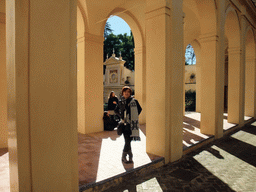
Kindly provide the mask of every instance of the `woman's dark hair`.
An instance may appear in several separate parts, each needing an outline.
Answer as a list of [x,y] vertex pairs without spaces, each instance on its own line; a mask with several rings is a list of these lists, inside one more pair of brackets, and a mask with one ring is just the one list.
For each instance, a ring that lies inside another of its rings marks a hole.
[[116,95],[114,96],[112,96],[113,92],[115,95],[114,91],[111,91],[109,97],[109,98],[116,97]]
[[121,95],[122,94],[123,96],[123,92],[127,91],[128,90],[129,90],[131,95],[132,93],[132,89],[128,86],[124,86],[122,89]]

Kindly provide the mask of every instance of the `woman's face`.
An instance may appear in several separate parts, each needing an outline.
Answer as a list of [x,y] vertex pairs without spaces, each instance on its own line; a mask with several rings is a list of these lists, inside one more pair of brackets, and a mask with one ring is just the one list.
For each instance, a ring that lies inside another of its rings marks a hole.
[[123,95],[125,99],[129,98],[131,94],[130,95],[130,90],[127,90],[123,92]]
[[111,94],[111,97],[114,97],[115,95],[115,93],[113,91]]

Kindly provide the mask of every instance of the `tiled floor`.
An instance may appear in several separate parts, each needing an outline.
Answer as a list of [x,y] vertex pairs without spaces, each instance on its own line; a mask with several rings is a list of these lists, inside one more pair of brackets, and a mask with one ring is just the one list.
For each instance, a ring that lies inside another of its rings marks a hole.
[[79,165],[79,181],[80,185],[97,182],[104,180],[127,171],[141,166],[149,163],[155,159],[157,159],[160,157],[146,153],[146,146],[145,125],[141,125],[141,129],[140,133],[141,141],[131,142],[132,147],[134,164],[123,164],[121,161],[121,157],[124,144],[123,136],[118,136],[116,131],[108,131],[90,134],[85,135],[81,134],[78,135],[79,146],[78,150],[79,156],[78,155]]
[[[132,169],[149,163],[155,159],[159,158],[159,157],[146,153],[146,138],[145,134],[146,126],[142,124],[140,133],[141,137],[141,142],[132,142],[132,146],[134,157],[134,164],[123,164],[121,161],[121,156],[124,143],[123,136],[117,136],[116,131],[102,132],[84,135],[82,134],[78,134],[78,143],[79,141],[78,149],[79,157],[78,155],[79,165],[79,183],[82,185],[101,181]],[[201,141],[210,137],[210,135],[200,134],[200,113],[190,112],[187,112],[184,118],[183,125],[183,148],[185,149]],[[9,191],[9,168],[8,153],[6,149],[0,151],[0,191]],[[226,130],[236,125],[228,123],[225,118],[226,114],[224,114],[224,129]]]
[[143,176],[129,178],[104,191],[107,192],[126,192],[130,191],[143,192],[149,191],[174,192],[256,192],[256,160],[256,121],[252,124],[246,126],[232,134],[228,135],[222,139],[216,140],[184,156],[180,160],[153,170]]

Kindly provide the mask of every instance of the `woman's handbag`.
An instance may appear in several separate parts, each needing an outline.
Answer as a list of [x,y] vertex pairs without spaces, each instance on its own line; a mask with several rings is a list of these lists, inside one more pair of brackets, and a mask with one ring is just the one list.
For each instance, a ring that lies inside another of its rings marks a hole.
[[117,133],[118,135],[122,135],[123,131],[125,128],[125,127],[124,123],[120,121],[117,126]]

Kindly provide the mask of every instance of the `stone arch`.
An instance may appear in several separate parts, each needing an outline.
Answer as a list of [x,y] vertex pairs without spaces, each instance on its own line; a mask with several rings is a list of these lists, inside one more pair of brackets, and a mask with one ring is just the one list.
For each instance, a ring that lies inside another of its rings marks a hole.
[[231,46],[232,48],[236,47],[240,47],[240,26],[239,17],[236,10],[231,6],[229,5],[226,10],[225,13],[225,34],[228,40],[228,45],[229,49]]
[[251,26],[248,26],[245,35],[246,33],[246,57],[255,57],[255,34]]
[[82,14],[82,10],[78,5],[77,8],[77,36],[78,38],[84,36],[85,28],[86,30],[84,19],[84,15]]
[[86,3],[80,0],[78,0],[77,3],[77,7],[78,7],[77,11],[77,15],[78,13],[81,20],[82,18],[82,22],[78,22],[81,24],[83,23],[84,28],[86,31],[87,32],[89,28],[88,25],[88,20],[87,22],[88,16],[87,10]]
[[198,40],[195,39],[195,40],[191,42],[191,44],[193,48],[196,55],[196,112],[201,112],[201,62],[200,64],[201,58],[201,45]]
[[[131,29],[133,33],[135,44],[135,48],[137,47],[141,47],[145,45],[145,41],[143,37],[144,37],[143,31],[141,26],[137,18],[129,11],[123,8],[118,8],[118,7],[114,9],[109,13],[107,18],[108,18],[112,15],[113,15],[117,16],[121,18],[128,24]],[[100,34],[103,34],[106,22],[103,22],[104,25],[102,25]]]
[[242,123],[242,121],[239,102],[240,103],[242,98],[240,89],[241,79],[243,78],[243,74],[241,74],[242,67],[241,64],[241,53],[240,38],[241,38],[240,34],[241,34],[239,17],[236,10],[230,5],[226,8],[225,15],[225,34],[227,38],[227,50],[228,62],[227,66],[228,70],[228,82],[227,91],[228,99],[227,104],[228,122],[231,123],[238,124]]
[[[129,11],[123,8],[117,7],[112,10],[108,15],[109,18],[112,14],[121,18],[128,24],[132,31],[134,39],[135,46],[134,53],[136,66],[135,64],[135,94],[136,100],[137,98],[142,106],[143,110],[143,111],[140,116],[140,123],[145,125],[146,121],[146,55],[145,40],[144,38],[145,36],[143,32],[142,27],[139,21],[134,14],[133,14]],[[101,30],[101,34],[103,34],[105,25],[105,21],[103,26],[102,24]]]
[[197,62],[200,62],[201,49],[201,45],[197,39],[194,39],[191,43],[192,46],[196,55],[197,59],[196,58]]
[[199,0],[195,0],[198,9],[198,13],[200,17],[200,23],[204,23],[203,24],[203,25],[201,24],[201,33],[204,34],[216,34],[216,24],[217,20],[216,13],[216,4],[215,0],[207,0],[203,1]]
[[[184,0],[183,3],[183,10],[185,14],[185,18],[184,31],[185,31],[185,33],[187,28],[191,28],[193,29],[192,33],[196,36],[204,34],[216,34],[216,21],[217,23],[216,14],[216,4],[215,0],[207,0],[203,1],[199,0]],[[190,22],[185,23],[188,18]],[[186,35],[184,43],[186,44]],[[186,25],[189,25],[189,23],[193,24],[189,26]]]
[[198,13],[198,9],[195,1],[193,0],[184,0],[183,3],[183,11],[185,15],[184,22],[184,28],[183,26],[184,32],[184,54],[185,52],[186,46],[190,43],[195,39],[199,37],[201,33],[200,19],[199,19],[200,17]]
[[245,115],[247,116],[254,117],[255,115],[255,69],[255,34],[254,34],[251,26],[248,26],[248,27],[245,34],[246,34],[245,39],[246,40],[245,45],[246,48],[245,53]]
[[[189,43],[192,45],[196,54],[197,61],[196,68],[196,93],[196,111],[201,113],[201,103],[202,97],[203,92],[201,92],[203,84],[201,84],[201,74],[202,74],[201,70],[208,70],[202,67],[205,62],[209,63],[207,55],[201,50],[202,42],[212,41],[212,39],[216,38],[217,31],[216,28],[217,24],[216,13],[216,4],[215,0],[208,0],[204,1],[196,0],[183,0],[183,10],[185,14],[184,25],[184,47]],[[213,49],[212,44],[204,43],[205,49]],[[203,85],[206,86],[208,85]]]

